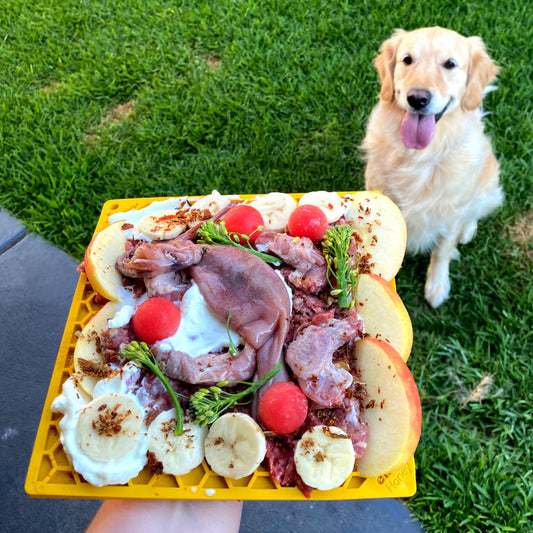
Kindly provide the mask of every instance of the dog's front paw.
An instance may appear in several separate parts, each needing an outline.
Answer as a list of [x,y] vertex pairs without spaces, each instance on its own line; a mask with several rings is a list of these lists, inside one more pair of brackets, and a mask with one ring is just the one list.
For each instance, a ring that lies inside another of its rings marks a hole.
[[477,230],[477,221],[472,221],[465,224],[463,227],[458,240],[460,244],[465,244],[471,241],[475,234]]
[[425,286],[425,297],[428,302],[433,308],[437,308],[439,306],[449,297],[451,288],[450,281],[448,276],[444,277],[446,278],[438,279],[428,277]]

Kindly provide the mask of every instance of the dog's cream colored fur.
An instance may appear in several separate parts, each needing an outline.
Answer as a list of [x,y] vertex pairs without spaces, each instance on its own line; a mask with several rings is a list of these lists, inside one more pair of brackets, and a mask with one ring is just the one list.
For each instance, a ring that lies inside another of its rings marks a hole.
[[[367,160],[365,178],[367,190],[379,190],[396,202],[406,219],[408,234],[408,252],[423,252],[432,250],[425,288],[425,298],[435,308],[450,295],[449,270],[450,260],[458,257],[457,244],[468,242],[475,234],[478,220],[495,210],[503,202],[503,193],[499,184],[499,167],[489,141],[483,131],[481,102],[488,85],[496,76],[498,69],[487,54],[482,40],[477,37],[466,38],[453,31],[435,27],[409,31],[397,30],[391,38],[384,42],[375,63],[381,82],[380,100],[372,111],[362,147]],[[413,111],[406,98],[409,89],[422,89],[431,92],[431,113],[445,112],[435,126],[435,133],[429,145],[421,150],[406,148],[401,139],[400,126],[406,111]]]

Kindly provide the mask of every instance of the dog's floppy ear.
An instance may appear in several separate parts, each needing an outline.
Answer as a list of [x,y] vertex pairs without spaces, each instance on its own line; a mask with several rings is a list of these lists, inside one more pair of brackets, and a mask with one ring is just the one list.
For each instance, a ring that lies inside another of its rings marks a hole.
[[393,35],[381,45],[380,54],[375,58],[374,63],[379,75],[381,81],[380,100],[387,102],[392,102],[394,98],[394,83],[393,79],[395,62],[396,51],[401,38],[406,32],[398,28]]
[[469,37],[468,41],[470,48],[470,61],[465,92],[461,104],[463,109],[468,110],[473,110],[481,106],[482,101],[485,88],[496,76],[499,70],[487,53],[483,41],[478,37]]

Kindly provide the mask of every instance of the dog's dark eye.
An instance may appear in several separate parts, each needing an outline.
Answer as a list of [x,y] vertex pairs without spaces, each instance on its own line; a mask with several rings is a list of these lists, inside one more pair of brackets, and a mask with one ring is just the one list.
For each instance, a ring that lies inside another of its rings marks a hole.
[[457,62],[453,59],[448,59],[443,65],[444,68],[448,69],[452,69],[456,67],[457,66]]
[[412,58],[409,54],[405,54],[407,55],[403,56],[402,61],[405,65],[410,65],[412,62]]

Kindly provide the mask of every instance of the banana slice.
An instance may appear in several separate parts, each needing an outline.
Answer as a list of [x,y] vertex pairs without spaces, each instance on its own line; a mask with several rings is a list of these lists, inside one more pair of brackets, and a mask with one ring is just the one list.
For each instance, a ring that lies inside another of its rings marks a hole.
[[299,201],[299,205],[314,205],[320,208],[326,215],[328,223],[331,224],[339,220],[344,213],[344,208],[342,200],[338,194],[334,192],[319,191],[315,191],[304,194]]
[[297,206],[296,202],[292,196],[284,193],[273,192],[257,198],[249,204],[257,209],[263,217],[265,229],[269,231],[282,231],[286,228],[291,213]]
[[184,419],[184,430],[182,435],[175,435],[176,421],[176,409],[161,412],[150,425],[148,432],[148,451],[153,453],[156,460],[162,463],[163,472],[178,476],[186,474],[201,464],[204,457],[204,443],[207,433],[207,428],[199,426],[186,417]]
[[118,461],[124,458],[133,450],[143,435],[143,422],[144,416],[143,411],[139,404],[131,395],[113,394],[106,394],[93,400],[81,411],[77,426],[77,443],[79,447],[90,459],[100,462]]
[[230,199],[225,196],[221,195],[218,191],[214,190],[208,195],[201,198],[192,205],[192,209],[196,209],[201,210],[208,209],[213,216],[226,207],[230,204]]
[[212,425],[208,433],[205,443],[205,458],[214,472],[222,476],[233,479],[239,479],[253,473],[264,459],[266,452],[266,439],[262,430],[252,417],[242,413],[227,413],[216,420]]
[[187,224],[182,215],[178,212],[174,210],[168,210],[145,216],[137,223],[137,231],[143,235],[153,240],[166,240],[175,238],[187,229]]
[[302,436],[295,449],[295,457],[296,470],[304,482],[311,487],[321,490],[329,490],[340,486],[349,476],[353,471],[355,459],[355,455],[350,436],[335,426],[323,426],[319,425],[310,428]]

